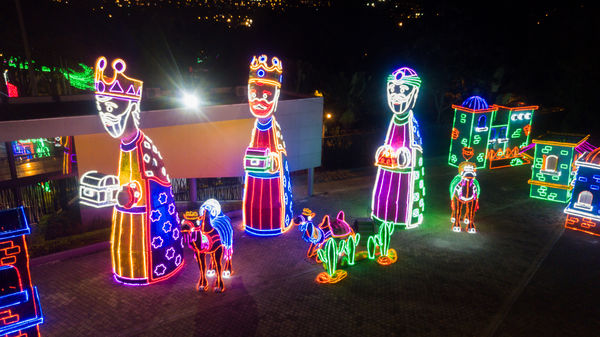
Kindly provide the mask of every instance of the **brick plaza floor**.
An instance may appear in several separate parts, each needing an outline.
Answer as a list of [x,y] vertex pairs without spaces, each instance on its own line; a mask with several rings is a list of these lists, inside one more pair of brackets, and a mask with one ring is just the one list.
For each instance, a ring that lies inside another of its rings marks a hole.
[[[392,246],[400,255],[397,263],[384,267],[368,260],[358,261],[355,266],[342,268],[350,275],[338,284],[328,285],[317,284],[314,279],[323,268],[304,259],[307,247],[296,228],[277,238],[258,238],[248,236],[239,230],[241,218],[234,218],[234,276],[226,281],[227,291],[222,294],[197,292],[194,288],[198,277],[198,269],[190,250],[186,251],[184,270],[171,279],[152,286],[126,287],[112,281],[109,254],[107,250],[32,267],[33,280],[38,287],[46,321],[40,328],[43,336],[396,336],[596,336],[599,330],[600,270],[599,238],[581,233],[563,230],[563,205],[528,198],[530,167],[479,171],[482,194],[479,211],[476,216],[477,235],[450,231],[448,186],[456,170],[431,159],[426,165],[427,201],[425,222],[420,228],[393,233]],[[310,206],[320,220],[325,213],[333,216],[343,208],[349,221],[368,216],[374,169],[317,175],[314,197],[306,198],[305,177],[295,177],[295,211]],[[361,244],[363,250],[366,240],[363,236]]]

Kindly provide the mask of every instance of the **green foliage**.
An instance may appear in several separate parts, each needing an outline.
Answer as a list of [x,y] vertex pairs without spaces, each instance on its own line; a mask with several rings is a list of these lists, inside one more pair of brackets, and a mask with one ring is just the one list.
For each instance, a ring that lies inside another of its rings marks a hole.
[[70,68],[66,70],[61,69],[59,70],[65,78],[69,80],[71,86],[83,90],[94,90],[94,74],[92,68],[80,62],[79,65],[82,69],[82,71],[78,72]]
[[382,256],[388,256],[390,246],[391,236],[394,230],[394,224],[387,222],[383,222],[380,227],[378,235],[369,236],[367,244],[367,248],[369,259],[375,259],[376,248],[379,247],[381,257]]
[[34,235],[42,237],[45,240],[52,240],[61,237],[80,233],[84,231],[81,224],[81,219],[78,207],[71,207],[69,209],[42,216],[37,224],[33,224]]
[[70,207],[64,210],[42,216],[38,223],[31,223],[32,234],[27,237],[31,256],[33,257],[45,255],[109,240],[111,230],[110,221],[96,219],[84,227],[81,222],[79,207]]
[[342,128],[346,130],[351,128],[359,122],[364,123],[371,123],[373,118],[369,114],[374,114],[374,109],[369,109],[368,100],[375,95],[370,95],[369,88],[371,77],[365,72],[340,72],[332,75],[331,80],[327,83],[323,89],[326,105],[325,109],[333,113],[335,122],[339,124]]
[[36,257],[85,246],[101,242],[108,241],[110,238],[111,229],[108,228],[98,230],[71,236],[58,238],[53,240],[32,240],[29,244],[29,249],[30,257]]

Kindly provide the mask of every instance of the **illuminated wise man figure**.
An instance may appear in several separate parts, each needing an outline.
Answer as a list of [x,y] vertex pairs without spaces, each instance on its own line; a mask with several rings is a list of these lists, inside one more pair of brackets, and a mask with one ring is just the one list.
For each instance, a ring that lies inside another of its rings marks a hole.
[[152,141],[139,130],[140,114],[140,104],[143,82],[126,76],[126,63],[121,59],[117,59],[112,62],[112,77],[105,77],[108,62],[104,56],[97,59],[95,73],[96,105],[105,130],[114,138],[120,139],[119,180],[120,187],[112,218],[111,253],[114,276],[117,281],[127,284],[148,284],[163,280],[173,275],[183,266],[182,245],[178,218],[169,177],[163,164],[162,156]]
[[282,73],[282,62],[276,57],[272,57],[270,66],[266,55],[253,57],[250,67],[248,90],[249,109],[256,120],[251,140],[244,157],[245,181],[243,207],[243,219],[246,232],[253,235],[262,236],[276,236],[290,228],[292,223],[292,191],[288,165],[286,158],[287,154],[280,127],[273,115],[277,107],[281,87]]
[[409,68],[404,67],[394,71],[387,79],[387,90],[388,106],[393,113],[384,144],[377,149],[375,166],[378,166],[377,175],[372,198],[372,218],[377,224],[390,223],[402,229],[414,228],[423,222],[425,186],[423,180],[424,173],[422,153],[422,141],[419,131],[419,126],[413,115],[413,111],[420,87],[421,80],[415,71]]
[[476,233],[474,222],[474,216],[479,207],[478,201],[479,199],[480,187],[476,177],[476,164],[466,161],[459,164],[458,170],[459,174],[452,179],[450,186],[450,193],[452,214],[451,217],[452,228],[454,232],[461,232],[461,221],[467,226],[466,231],[472,234]]

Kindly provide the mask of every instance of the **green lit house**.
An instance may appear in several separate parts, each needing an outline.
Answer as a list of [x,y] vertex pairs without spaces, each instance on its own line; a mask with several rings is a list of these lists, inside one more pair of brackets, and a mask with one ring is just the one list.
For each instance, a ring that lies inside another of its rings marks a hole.
[[595,147],[587,142],[589,135],[570,134],[560,133],[548,133],[532,141],[535,147],[534,161],[532,167],[532,174],[531,178],[528,182],[530,185],[530,197],[535,198],[563,203],[569,202],[573,190],[572,182],[575,177],[576,172],[574,163],[582,153],[592,151]]
[[491,169],[529,164],[531,158],[521,150],[529,145],[529,137],[534,113],[539,106],[527,106],[507,107],[496,105],[489,106],[485,100],[478,96],[472,96],[459,105],[451,105],[455,112],[451,137],[448,164],[457,167],[464,160],[468,160],[476,164],[478,169],[485,168]]

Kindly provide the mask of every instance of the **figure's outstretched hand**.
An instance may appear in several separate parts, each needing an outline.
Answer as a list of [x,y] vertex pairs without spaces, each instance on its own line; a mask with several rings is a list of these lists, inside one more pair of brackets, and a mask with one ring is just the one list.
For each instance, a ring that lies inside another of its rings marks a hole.
[[140,200],[142,196],[140,186],[138,182],[132,182],[125,185],[123,185],[117,195],[117,204],[122,207],[126,208],[130,208]]
[[274,173],[279,171],[280,167],[280,163],[279,154],[277,153],[271,152],[270,154],[270,158],[271,164],[269,170],[270,173]]

